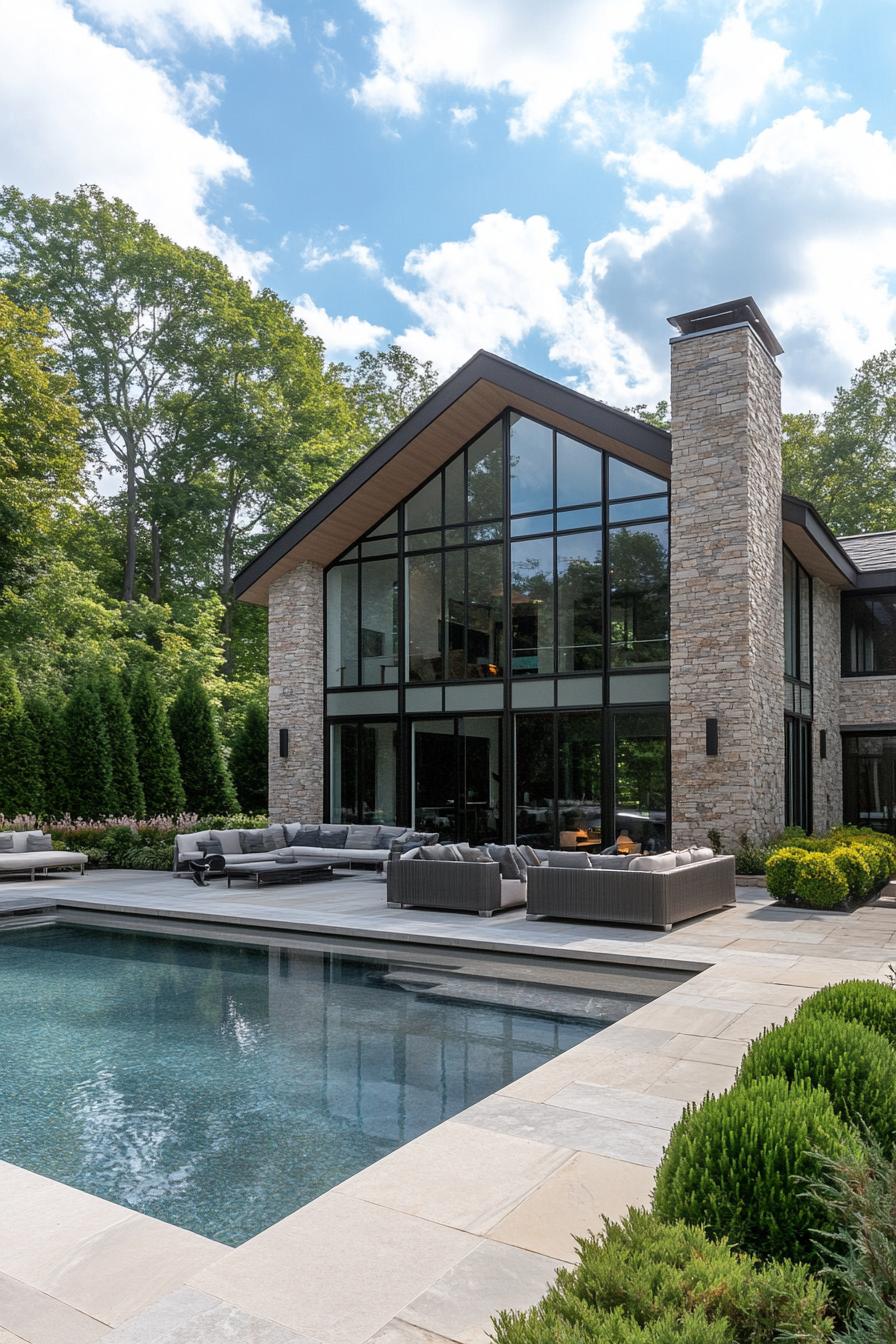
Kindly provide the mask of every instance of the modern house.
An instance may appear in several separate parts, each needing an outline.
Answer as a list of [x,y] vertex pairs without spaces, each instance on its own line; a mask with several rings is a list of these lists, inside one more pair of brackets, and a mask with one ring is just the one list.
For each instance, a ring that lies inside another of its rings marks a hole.
[[893,829],[896,820],[896,533],[836,539],[808,503],[781,494],[780,346],[752,298],[671,317],[671,434],[486,352],[475,355],[242,570],[235,583],[240,598],[269,607],[271,769],[270,804],[273,817],[406,823],[472,841],[518,838],[551,846],[573,830],[608,844],[620,830],[675,846],[703,840],[712,827],[727,841],[770,836],[786,823],[823,828],[845,819]]

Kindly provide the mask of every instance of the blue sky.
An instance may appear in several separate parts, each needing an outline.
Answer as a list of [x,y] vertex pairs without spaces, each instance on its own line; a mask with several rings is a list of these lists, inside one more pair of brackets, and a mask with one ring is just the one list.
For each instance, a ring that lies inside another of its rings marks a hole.
[[7,56],[0,82],[0,177],[29,191],[48,193],[91,180],[126,199],[179,241],[212,247],[238,270],[289,298],[336,360],[396,340],[446,374],[482,345],[619,405],[667,395],[667,314],[752,292],[782,341],[787,406],[820,408],[861,359],[896,343],[896,30],[893,0],[406,0],[71,0],[0,0]]

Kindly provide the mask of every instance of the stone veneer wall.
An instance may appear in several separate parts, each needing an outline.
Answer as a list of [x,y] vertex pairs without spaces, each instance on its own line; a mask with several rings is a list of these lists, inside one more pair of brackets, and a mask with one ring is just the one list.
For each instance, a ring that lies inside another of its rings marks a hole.
[[[269,809],[272,820],[320,820],[323,815],[324,779],[324,730],[323,567],[305,560],[272,583],[269,592]],[[289,728],[289,757],[279,756],[279,729]]]
[[[744,832],[759,840],[780,829],[783,818],[783,628],[780,415],[780,371],[751,328],[743,326],[672,341],[672,418],[670,686],[673,845],[704,842],[709,828],[717,828],[728,846]],[[719,755],[705,755],[705,718],[719,719]]]
[[[813,827],[817,831],[822,831],[842,822],[842,761],[840,727],[840,592],[815,577],[812,581],[813,591],[813,705],[812,752]],[[820,758],[819,733],[822,729],[827,731],[826,760]]]
[[839,683],[840,695],[840,724],[845,730],[851,726],[877,725],[891,727],[896,726],[896,675],[841,678]]

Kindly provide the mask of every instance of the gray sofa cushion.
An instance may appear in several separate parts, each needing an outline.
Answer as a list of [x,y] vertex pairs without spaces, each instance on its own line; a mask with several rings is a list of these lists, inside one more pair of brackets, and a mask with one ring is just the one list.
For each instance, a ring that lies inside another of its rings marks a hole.
[[485,851],[490,858],[498,862],[502,879],[526,881],[526,862],[515,845],[504,845],[490,844],[484,847]]
[[261,830],[240,830],[240,845],[242,854],[257,855],[272,851],[276,848],[273,843],[267,844],[267,838]]
[[523,844],[517,846],[518,852],[527,867],[538,867],[542,861],[537,852],[529,845]]
[[320,825],[320,842],[323,847],[334,849],[341,849],[345,847],[349,829],[348,825]]
[[676,866],[684,866],[690,864],[692,861],[692,855],[690,849],[685,849],[683,850],[675,851],[676,862]]
[[383,847],[380,841],[380,827],[376,825],[353,825],[349,825],[345,847],[358,850],[371,849],[378,849]]
[[709,847],[690,846],[691,862],[702,862],[716,857],[713,850]]
[[612,870],[627,870],[631,862],[632,855],[618,855],[588,854],[590,868]]
[[673,851],[652,855],[638,855],[632,858],[629,865],[629,872],[667,872],[676,869],[676,857]]
[[287,846],[321,846],[321,829],[320,825],[301,824],[295,827],[286,827],[286,842]]
[[[204,857],[211,855],[223,855],[224,851],[220,840],[216,838],[210,838],[207,840],[199,840],[196,842],[199,853]],[[182,856],[187,858],[187,853]]]
[[11,832],[8,832],[0,834],[0,853],[9,853],[13,852],[13,835]]
[[51,851],[53,847],[52,837],[40,833],[29,833],[26,838],[26,853]]
[[549,852],[547,863],[550,868],[588,869],[590,865],[588,853],[571,850],[558,850]]
[[433,844],[435,845],[422,846],[418,849],[417,858],[421,860],[438,861],[450,861],[461,862],[461,856],[456,846],[448,844]]
[[243,853],[240,842],[240,838],[241,832],[237,829],[228,829],[226,830],[211,830],[210,837],[219,839],[221,842],[224,855],[238,855]]
[[390,846],[395,841],[403,842],[408,835],[408,828],[404,826],[397,826],[382,826],[378,827],[381,846]]
[[493,861],[482,850],[474,848],[464,842],[451,847],[456,849],[460,855],[462,861],[473,863],[487,863]]

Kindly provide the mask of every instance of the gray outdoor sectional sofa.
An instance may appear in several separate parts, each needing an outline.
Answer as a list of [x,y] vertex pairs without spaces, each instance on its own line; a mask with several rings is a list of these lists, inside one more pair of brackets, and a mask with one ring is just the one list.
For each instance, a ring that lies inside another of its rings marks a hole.
[[429,845],[394,853],[386,869],[388,906],[396,908],[410,907],[475,913],[481,916],[490,916],[501,911],[524,905],[526,901],[526,868],[507,860],[502,853],[500,862],[495,846],[474,850],[465,845]]
[[53,850],[51,837],[39,831],[0,832],[0,876],[29,874],[33,881],[39,872],[46,876],[52,870],[76,867],[82,875],[88,860],[88,855],[75,851]]
[[176,835],[173,870],[176,875],[187,873],[190,860],[200,859],[209,853],[223,854],[228,867],[279,858],[315,858],[341,866],[366,866],[381,870],[395,847],[399,853],[402,848],[432,843],[439,839],[437,834],[415,832],[406,827],[391,826],[289,822],[251,830],[206,830]]
[[598,923],[644,925],[670,930],[676,923],[736,904],[735,868],[733,856],[714,856],[711,850],[695,849],[654,855],[600,856],[561,852],[548,855],[547,862],[529,870],[527,889],[527,918],[551,917]]

